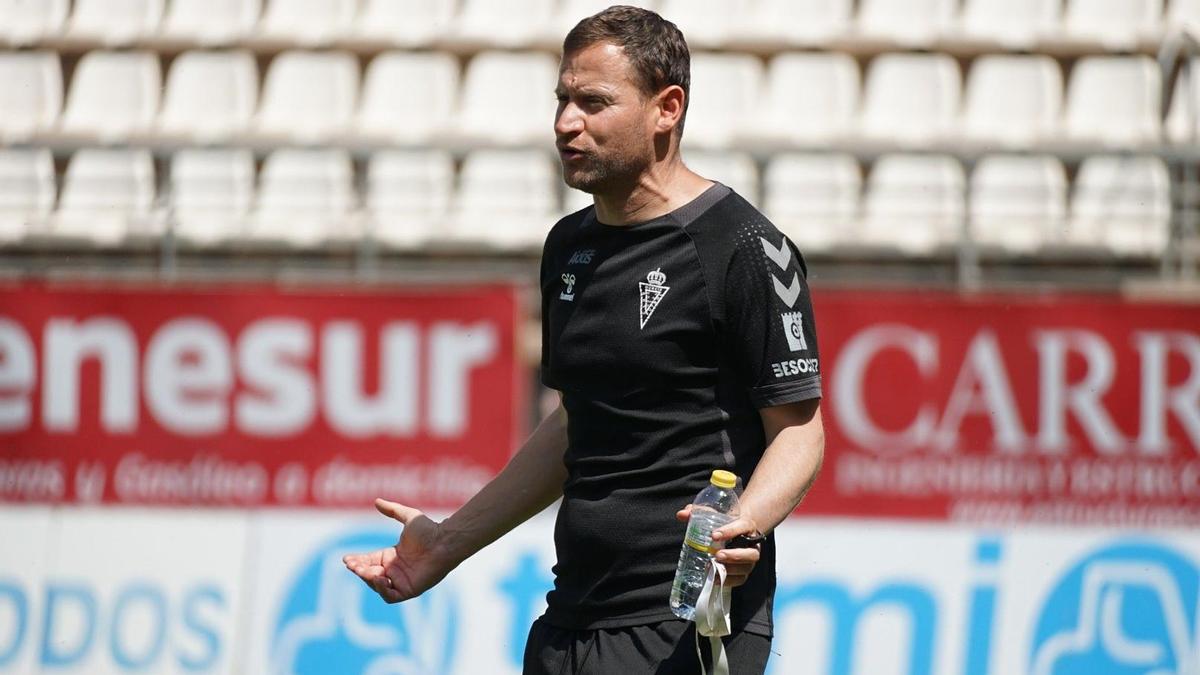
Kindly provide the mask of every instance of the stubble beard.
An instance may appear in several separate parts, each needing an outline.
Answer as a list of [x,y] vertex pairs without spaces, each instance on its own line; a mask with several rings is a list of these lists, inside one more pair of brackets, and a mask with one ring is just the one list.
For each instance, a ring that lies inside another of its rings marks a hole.
[[626,186],[635,184],[647,165],[642,159],[632,154],[605,158],[588,155],[585,161],[587,165],[572,171],[564,164],[563,169],[563,181],[570,187],[591,194],[609,194],[619,191]]

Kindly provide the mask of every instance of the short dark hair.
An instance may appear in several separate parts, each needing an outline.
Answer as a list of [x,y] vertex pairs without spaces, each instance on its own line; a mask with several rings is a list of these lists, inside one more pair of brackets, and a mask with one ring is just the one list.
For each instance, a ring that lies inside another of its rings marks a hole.
[[639,87],[645,95],[652,96],[666,87],[674,85],[681,87],[685,94],[684,108],[677,131],[681,133],[690,97],[690,52],[683,35],[676,25],[653,11],[631,6],[616,5],[582,20],[566,35],[563,45],[563,54],[571,54],[598,43],[609,43],[620,47],[633,66]]

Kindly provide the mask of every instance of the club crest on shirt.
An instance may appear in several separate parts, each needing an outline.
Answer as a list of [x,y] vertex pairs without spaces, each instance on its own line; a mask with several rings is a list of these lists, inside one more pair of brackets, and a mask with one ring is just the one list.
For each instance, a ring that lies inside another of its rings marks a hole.
[[573,302],[574,298],[574,287],[576,282],[576,278],[574,274],[565,273],[561,275],[561,279],[565,286],[564,290],[560,294],[559,298],[566,301]]
[[648,273],[646,282],[639,282],[639,303],[640,329],[643,329],[652,314],[670,289],[665,283],[666,277],[660,268]]
[[803,351],[807,349],[807,346],[803,331],[802,314],[799,312],[791,312],[781,314],[784,331],[789,347],[792,352]]

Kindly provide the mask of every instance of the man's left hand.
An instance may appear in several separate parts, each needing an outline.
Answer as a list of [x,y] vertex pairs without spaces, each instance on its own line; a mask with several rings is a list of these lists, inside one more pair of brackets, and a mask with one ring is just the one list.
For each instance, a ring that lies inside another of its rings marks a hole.
[[[745,583],[761,555],[761,544],[749,548],[723,549],[716,554],[716,559],[727,568],[726,585],[732,587],[740,586]],[[758,529],[752,518],[742,516],[715,530],[713,536],[714,542],[725,542],[737,536],[759,534]],[[685,523],[689,520],[692,508],[690,504],[676,513],[677,519]]]

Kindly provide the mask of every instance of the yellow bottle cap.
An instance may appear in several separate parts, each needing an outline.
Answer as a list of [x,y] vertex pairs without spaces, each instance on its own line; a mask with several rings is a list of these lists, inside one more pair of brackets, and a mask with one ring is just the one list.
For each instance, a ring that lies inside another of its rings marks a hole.
[[736,475],[731,472],[724,470],[713,470],[710,481],[714,485],[726,489],[733,489],[736,485],[737,479]]

